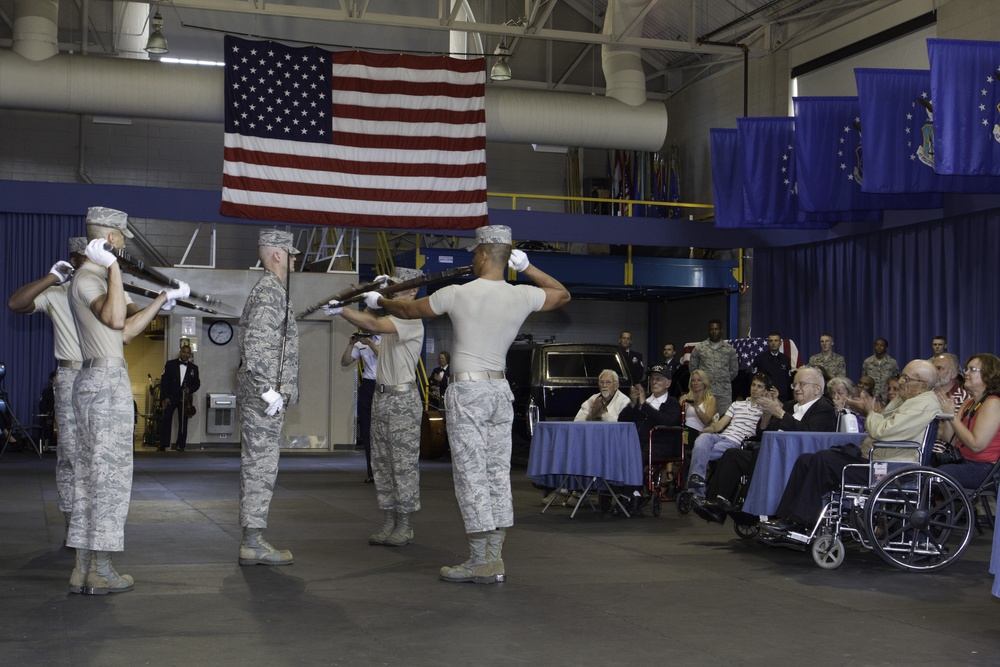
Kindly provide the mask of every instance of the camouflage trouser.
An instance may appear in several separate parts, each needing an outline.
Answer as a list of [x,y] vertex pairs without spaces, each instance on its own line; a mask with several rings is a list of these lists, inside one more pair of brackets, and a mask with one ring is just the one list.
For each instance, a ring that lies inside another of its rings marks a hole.
[[128,512],[132,481],[134,411],[128,369],[99,367],[80,370],[73,388],[73,403],[77,420],[78,464],[75,471],[73,507],[66,546],[99,551],[124,551],[124,527]]
[[447,430],[451,453],[456,494],[466,533],[484,532],[513,525],[513,511],[510,479],[511,429],[513,417],[512,394],[506,380],[450,382],[445,395]]
[[272,417],[264,414],[266,404],[257,396],[241,396],[239,396],[242,445],[240,475],[240,526],[251,528],[266,528],[269,508],[277,476],[284,411]]
[[59,511],[64,512],[72,512],[74,492],[74,483],[79,456],[76,415],[73,406],[73,387],[79,371],[73,368],[61,367],[57,370],[53,385],[55,403],[54,407],[55,421],[58,431],[58,445],[56,449],[57,460],[56,467],[56,483]]
[[371,424],[371,460],[379,508],[411,513],[420,510],[419,472],[420,432],[422,412],[422,402],[416,388],[403,394],[389,394],[375,393],[373,402]]

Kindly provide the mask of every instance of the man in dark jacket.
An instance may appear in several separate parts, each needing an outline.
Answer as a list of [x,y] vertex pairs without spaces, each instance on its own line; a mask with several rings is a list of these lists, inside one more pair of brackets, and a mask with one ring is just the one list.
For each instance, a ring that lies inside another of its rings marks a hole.
[[176,446],[177,451],[184,451],[186,446],[188,416],[186,414],[184,396],[185,392],[189,395],[195,393],[200,387],[200,379],[198,367],[191,360],[192,356],[191,347],[182,343],[177,359],[167,361],[160,381],[160,397],[163,413],[160,428],[160,443],[158,450],[163,451],[170,447],[173,417],[176,410],[178,418],[178,432]]
[[[630,404],[619,413],[618,422],[630,421],[636,424],[645,461],[648,457],[650,432],[657,426],[679,426],[681,422],[681,409],[678,400],[667,393],[671,383],[671,374],[669,369],[659,364],[649,367],[648,374],[651,395],[647,396],[643,386],[639,384],[633,386],[630,392]],[[667,432],[654,439],[653,458],[666,458],[676,455],[681,436],[680,432]]]

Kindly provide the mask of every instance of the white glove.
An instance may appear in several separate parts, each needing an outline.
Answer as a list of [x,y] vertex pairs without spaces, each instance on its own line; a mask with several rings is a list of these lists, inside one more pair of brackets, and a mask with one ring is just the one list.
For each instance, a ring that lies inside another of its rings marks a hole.
[[176,280],[177,286],[166,290],[164,292],[168,301],[175,300],[184,299],[190,296],[190,288],[188,284],[182,281]]
[[383,274],[375,277],[373,281],[375,283],[380,283],[384,288],[389,282],[390,276]]
[[270,388],[262,394],[261,397],[267,404],[265,411],[266,416],[273,416],[282,410],[284,403],[282,396],[273,389]]
[[380,293],[372,291],[374,292],[367,292],[362,295],[366,304],[368,308],[373,309],[379,309],[382,307],[378,305],[378,301],[382,296]]
[[518,272],[522,272],[529,267],[530,263],[525,252],[518,249],[512,249],[510,257],[508,262],[508,266]]
[[51,268],[49,273],[56,276],[60,285],[70,280],[74,272],[74,269],[70,263],[63,260],[58,260]]
[[169,300],[160,308],[161,312],[170,312],[175,308],[177,304],[176,300]]
[[328,304],[321,307],[321,310],[328,315],[332,317],[338,315],[343,310],[343,306],[333,304],[339,304],[340,302],[335,300],[331,300]]
[[110,267],[117,261],[117,257],[112,253],[108,251],[104,248],[106,241],[102,238],[90,240],[85,250],[85,253],[88,259],[106,268]]

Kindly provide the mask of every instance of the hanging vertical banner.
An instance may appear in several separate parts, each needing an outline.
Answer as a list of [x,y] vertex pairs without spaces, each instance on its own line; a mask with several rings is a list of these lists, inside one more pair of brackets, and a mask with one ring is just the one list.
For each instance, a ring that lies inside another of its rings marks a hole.
[[858,68],[855,73],[859,96],[861,123],[865,130],[865,178],[861,190],[872,193],[923,193],[934,192],[983,193],[1000,192],[1000,179],[987,176],[958,176],[937,174],[935,170],[936,142],[934,127],[934,100],[931,95],[931,70],[914,70]]
[[715,228],[741,228],[746,226],[743,217],[743,188],[742,161],[740,157],[738,133],[735,129],[711,128],[710,134],[711,168],[713,184]]
[[940,174],[994,176],[1000,175],[1000,42],[934,39],[927,39],[931,73],[931,96],[934,101],[935,171]]
[[867,175],[866,166],[872,155],[862,137],[868,134],[861,121],[858,97],[798,97],[793,100],[796,120],[795,128],[796,166],[800,207],[805,211],[849,211],[854,220],[874,221],[882,218],[882,209],[934,208],[940,206],[940,197],[924,193],[907,196],[888,194],[872,194],[863,191],[863,183]]

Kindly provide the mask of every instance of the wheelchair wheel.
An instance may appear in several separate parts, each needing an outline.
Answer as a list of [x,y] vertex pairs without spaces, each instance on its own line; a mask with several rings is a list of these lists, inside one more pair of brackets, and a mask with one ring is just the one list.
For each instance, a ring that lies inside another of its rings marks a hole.
[[677,495],[676,504],[677,511],[682,515],[686,515],[690,513],[692,506],[692,493],[685,491]]
[[824,569],[835,569],[843,563],[845,556],[845,548],[843,543],[839,536],[828,534],[818,536],[812,545],[812,555],[814,560],[818,566]]
[[944,568],[961,555],[971,540],[975,514],[962,487],[949,476],[930,468],[920,467],[901,470],[884,478],[874,489],[866,505],[866,527],[874,550],[887,562],[901,569],[912,571],[932,571]]
[[750,524],[741,522],[734,519],[733,524],[734,532],[740,539],[749,540],[756,538],[760,532],[760,528],[758,523],[754,523]]

